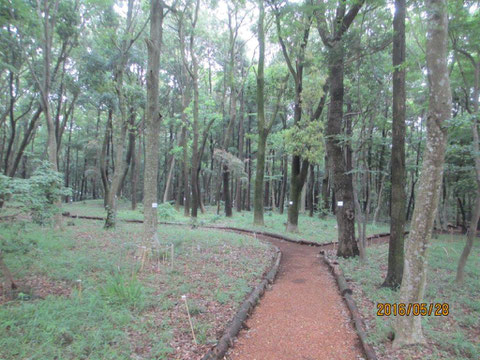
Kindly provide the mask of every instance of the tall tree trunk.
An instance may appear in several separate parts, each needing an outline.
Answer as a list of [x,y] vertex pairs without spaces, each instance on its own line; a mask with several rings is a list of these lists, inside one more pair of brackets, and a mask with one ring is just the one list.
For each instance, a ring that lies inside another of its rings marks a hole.
[[257,103],[258,140],[257,153],[257,162],[255,179],[254,198],[254,225],[264,226],[264,198],[263,194],[264,188],[265,157],[267,133],[265,127],[264,93],[264,74],[265,52],[265,44],[264,23],[265,13],[263,0],[258,0],[259,17],[258,22],[258,30],[259,56],[257,74],[257,91],[256,95]]
[[[239,138],[238,145],[238,155],[239,159],[243,162],[245,157],[244,152],[244,105],[245,107],[244,91],[242,90],[240,94],[240,112],[239,121],[238,140]],[[242,183],[242,179],[238,177],[237,182],[235,199],[236,209],[237,213],[242,211],[243,203],[242,192],[243,194],[242,187],[243,189]]]
[[283,214],[284,212],[285,199],[286,195],[288,179],[288,155],[283,153],[282,158],[282,179],[280,192],[279,203],[278,205],[279,209],[279,214]]
[[322,202],[320,216],[321,218],[325,218],[329,211],[329,195],[330,191],[329,186],[329,171],[330,173],[328,158],[327,154],[325,154],[324,163],[324,175],[322,181],[322,186],[321,190],[322,196]]
[[475,203],[467,235],[467,239],[458,263],[456,278],[456,282],[461,285],[464,281],[464,269],[473,245],[473,243],[477,233],[478,224],[480,217],[480,149],[479,142],[480,140],[478,130],[479,114],[479,103],[480,71],[480,62],[476,63],[472,60],[474,67],[474,89],[473,93],[474,109],[474,114],[472,127],[473,141],[473,145],[475,164],[476,186],[477,184]]
[[355,212],[351,168],[347,166],[344,156],[341,142],[337,137],[342,134],[344,86],[343,82],[344,72],[344,53],[342,41],[336,41],[330,49],[329,56],[330,99],[331,99],[328,116],[326,133],[327,137],[326,143],[327,147],[327,152],[333,174],[335,197],[337,204],[335,212],[338,226],[338,243],[337,256],[348,257],[359,255],[359,251],[355,237]]
[[[43,61],[43,76],[41,84],[37,77],[37,80],[41,94],[41,103],[47,126],[47,147],[48,159],[51,165],[52,171],[58,171],[57,150],[57,142],[54,122],[52,117],[50,101],[51,73],[50,68],[52,51],[53,37],[59,0],[54,1],[53,8],[48,0],[43,0],[43,5],[37,9],[39,19],[43,19]],[[54,218],[56,228],[60,228],[62,224],[61,203],[61,199],[55,199],[54,202],[58,208]],[[40,6],[40,1],[37,2]]]
[[157,229],[158,219],[157,215],[158,189],[157,183],[158,175],[159,151],[159,135],[162,116],[161,116],[158,102],[159,96],[159,80],[160,58],[163,30],[164,9],[162,0],[150,0],[150,38],[146,40],[148,56],[147,71],[147,101],[145,123],[145,142],[144,191],[143,200],[144,214],[143,239],[145,243],[158,242],[158,236]]
[[391,214],[388,265],[387,274],[383,286],[393,288],[398,288],[402,281],[404,254],[405,208],[406,197],[405,186],[406,179],[405,160],[405,134],[406,130],[405,119],[405,104],[406,100],[405,81],[405,69],[403,65],[405,61],[405,24],[406,0],[395,0],[395,12],[393,24],[394,35],[393,44],[393,54],[392,58],[394,70],[393,77],[392,130],[391,175]]
[[[73,126],[73,116],[70,120],[69,133],[67,145],[66,159],[65,172],[64,170],[65,176],[65,187],[69,188],[70,184],[70,159],[71,145],[71,141]],[[70,202],[70,196],[66,196],[65,198],[65,202],[68,203]]]
[[[119,58],[115,68],[115,73],[114,77],[115,89],[118,99],[118,104],[119,114],[116,115],[116,123],[118,123],[119,130],[114,127],[110,135],[113,137],[112,141],[112,164],[114,169],[111,184],[106,195],[106,207],[107,215],[104,226],[105,230],[116,227],[117,201],[117,195],[120,188],[125,166],[124,161],[124,149],[126,136],[128,128],[128,122],[127,107],[123,80],[128,61],[129,49],[133,42],[128,40],[127,35],[131,32],[134,0],[128,0],[125,36],[121,44]],[[115,146],[115,153],[113,150]]]
[[322,12],[317,13],[317,25],[320,37],[328,50],[328,62],[330,85],[330,105],[327,120],[326,136],[327,134],[326,147],[333,175],[334,193],[337,204],[335,211],[338,228],[338,241],[337,256],[348,257],[359,255],[359,251],[355,237],[355,210],[350,155],[351,151],[348,145],[346,149],[347,159],[344,158],[342,144],[338,136],[342,134],[344,89],[344,51],[343,36],[350,26],[365,2],[361,0],[352,4],[350,10],[346,11],[347,2],[340,2],[337,9],[333,33],[330,34],[325,16]]
[[[444,125],[445,121],[451,117],[452,102],[448,68],[447,62],[448,26],[447,7],[446,0],[426,0],[426,6],[428,27],[426,41],[426,53],[428,77],[430,87],[429,112],[427,119],[427,137],[424,157],[410,233],[405,244],[405,256],[403,276],[400,291],[399,303],[423,303],[427,271],[426,262],[428,245],[431,237],[433,224],[438,206],[438,201],[441,187],[444,157],[447,139],[447,131]],[[393,347],[397,348],[406,345],[425,342],[422,329],[422,317],[411,316],[397,316],[394,321],[395,336]]]
[[196,219],[198,208],[200,205],[200,197],[199,176],[201,156],[199,153],[198,145],[199,141],[199,96],[198,73],[198,61],[195,52],[194,44],[195,42],[195,32],[200,4],[200,0],[196,0],[195,13],[192,22],[192,32],[190,38],[190,54],[192,61],[192,70],[189,71],[192,81],[194,97],[193,112],[193,135],[191,169],[191,180],[192,202],[192,210],[191,212],[192,218]]

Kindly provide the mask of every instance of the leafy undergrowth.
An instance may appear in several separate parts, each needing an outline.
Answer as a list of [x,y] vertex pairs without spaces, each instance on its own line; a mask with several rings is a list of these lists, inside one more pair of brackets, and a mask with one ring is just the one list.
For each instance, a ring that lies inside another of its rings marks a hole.
[[[322,219],[317,214],[312,217],[302,214],[299,215],[299,233],[286,233],[286,229],[287,213],[281,214],[267,210],[264,215],[265,226],[253,226],[253,212],[245,211],[239,213],[234,210],[232,218],[227,218],[223,213],[216,215],[216,207],[211,206],[206,208],[205,214],[198,213],[198,225],[217,225],[230,226],[252,230],[261,230],[286,235],[295,239],[302,239],[322,243],[330,242],[337,237],[336,219],[332,216]],[[105,217],[105,213],[102,200],[90,200],[72,203],[68,205],[64,205],[63,209],[73,214]],[[159,220],[163,221],[185,223],[190,223],[191,219],[183,215],[183,209],[177,212],[171,204],[159,204],[158,212]],[[143,219],[142,208],[141,206],[135,211],[130,210],[128,201],[119,201],[118,219]],[[383,223],[367,226],[367,235],[379,233],[389,232],[389,225]]]
[[366,321],[369,334],[369,340],[376,349],[380,359],[480,359],[480,244],[477,239],[466,266],[465,283],[462,287],[454,283],[457,263],[466,239],[462,236],[441,235],[438,239],[433,239],[429,250],[428,263],[427,285],[424,303],[449,303],[449,316],[429,316],[423,317],[423,323],[424,333],[429,343],[425,346],[415,346],[397,351],[393,351],[388,336],[392,329],[391,325],[393,317],[377,317],[377,303],[398,303],[398,292],[379,287],[385,278],[387,267],[388,245],[384,244],[368,248],[368,260],[366,264],[362,264],[356,259],[339,259],[346,278],[352,280],[351,285],[354,292],[354,297]]
[[[18,282],[19,288],[13,295],[0,288],[0,359],[196,359],[202,356],[221,334],[225,325],[232,317],[239,305],[271,263],[273,248],[253,238],[214,230],[191,229],[175,226],[159,227],[160,244],[145,253],[140,243],[141,225],[120,223],[115,231],[103,231],[101,221],[76,220],[61,233],[29,224],[1,224],[0,239],[23,238],[31,245],[28,251],[11,252],[4,257]],[[198,345],[194,344],[182,294],[186,296]],[[172,263],[172,247],[173,243],[174,258]]]

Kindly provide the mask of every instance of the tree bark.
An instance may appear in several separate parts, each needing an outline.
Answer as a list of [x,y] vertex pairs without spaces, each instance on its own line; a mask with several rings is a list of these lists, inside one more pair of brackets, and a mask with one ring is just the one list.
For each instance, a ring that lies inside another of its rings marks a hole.
[[[335,24],[332,35],[328,31],[327,20],[322,12],[317,13],[317,23],[319,34],[328,51],[328,62],[330,85],[330,105],[327,119],[326,136],[326,147],[334,182],[334,192],[337,205],[335,211],[338,228],[338,241],[337,256],[350,257],[359,255],[359,251],[355,237],[355,210],[351,166],[351,160],[344,158],[342,145],[338,136],[342,134],[344,89],[344,51],[343,36],[353,22],[364,2],[360,0],[352,5],[347,13],[345,2],[340,2],[336,12]],[[347,145],[347,155],[352,152]]]
[[[240,96],[240,112],[239,121],[238,140],[239,138],[238,145],[238,155],[239,159],[243,162],[245,157],[244,152],[244,109],[245,103],[244,94],[244,90],[242,90]],[[240,177],[237,181],[235,200],[236,208],[236,212],[241,212],[243,207],[242,188],[243,188],[242,184],[242,180]]]
[[355,213],[353,187],[351,171],[351,167],[348,167],[344,157],[342,145],[337,136],[342,134],[344,86],[343,84],[344,70],[344,53],[342,41],[336,41],[330,49],[328,58],[329,64],[330,92],[330,106],[328,115],[326,132],[327,138],[326,142],[327,148],[327,152],[333,174],[335,196],[337,203],[336,211],[335,211],[338,227],[338,241],[337,256],[350,257],[359,255],[359,251],[355,237]]
[[394,35],[393,44],[393,53],[392,60],[394,69],[393,78],[392,129],[391,176],[391,215],[388,262],[388,268],[386,277],[383,286],[393,288],[398,288],[402,281],[404,254],[405,210],[406,195],[405,188],[406,177],[405,162],[405,134],[406,130],[405,119],[405,104],[406,100],[405,81],[405,70],[404,66],[405,58],[405,24],[406,0],[395,0],[395,12],[393,24]]
[[[445,121],[451,117],[452,102],[447,59],[448,31],[447,5],[445,0],[427,0],[426,4],[428,31],[427,29],[426,53],[428,78],[430,87],[429,106],[429,111],[427,119],[427,136],[425,152],[410,233],[405,244],[405,254],[404,267],[399,302],[407,304],[412,303],[422,303],[426,284],[427,263],[426,262],[428,245],[431,237],[433,224],[438,206],[438,201],[441,187],[443,167],[447,136],[447,131],[444,125]],[[411,316],[397,316],[394,320],[395,337],[393,347],[398,348],[405,345],[425,342],[422,329],[422,317]]]
[[258,7],[259,11],[258,28],[259,56],[257,74],[257,91],[256,95],[257,99],[257,112],[258,134],[257,159],[254,194],[254,225],[264,226],[264,206],[263,189],[265,165],[266,142],[267,136],[265,125],[264,94],[264,74],[265,52],[265,44],[264,23],[265,13],[263,0],[258,0]]
[[471,219],[469,228],[467,232],[467,239],[458,263],[456,278],[457,284],[462,284],[464,281],[464,270],[477,233],[478,224],[480,217],[480,149],[479,142],[480,140],[478,131],[479,113],[479,104],[480,72],[480,61],[475,63],[472,56],[472,61],[474,68],[474,92],[473,90],[474,114],[472,128],[475,165],[476,185],[477,185],[475,203]]
[[160,55],[162,42],[164,13],[163,2],[160,0],[150,0],[150,38],[146,40],[148,56],[147,71],[147,101],[145,121],[145,145],[144,188],[143,204],[144,212],[143,239],[145,243],[158,242],[157,226],[158,222],[157,212],[158,192],[157,182],[158,174],[159,150],[159,135],[162,116],[159,107],[159,83]]

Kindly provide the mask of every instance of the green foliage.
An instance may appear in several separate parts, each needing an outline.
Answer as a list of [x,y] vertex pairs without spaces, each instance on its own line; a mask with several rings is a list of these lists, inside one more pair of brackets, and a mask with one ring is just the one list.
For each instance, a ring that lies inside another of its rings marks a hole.
[[176,214],[175,208],[169,203],[162,203],[158,205],[157,212],[158,218],[166,220],[168,219],[169,220],[175,218]]
[[305,159],[309,160],[310,163],[316,163],[322,160],[324,148],[323,141],[323,124],[319,121],[311,121],[308,119],[302,118],[299,124],[297,124],[284,131],[284,139],[287,152],[293,155],[298,155]]
[[233,173],[233,176],[242,177],[246,176],[244,169],[244,165],[243,161],[229,152],[221,149],[214,149],[214,157],[218,160],[226,164],[231,172]]
[[10,178],[0,174],[0,196],[4,198],[21,204],[22,211],[30,214],[34,222],[41,225],[47,224],[51,219],[55,213],[59,211],[55,203],[62,196],[66,196],[71,194],[71,190],[63,186],[63,175],[51,169],[49,162],[41,162],[40,164],[29,179]]
[[0,236],[0,250],[5,253],[9,253],[26,254],[37,246],[37,238],[36,234],[24,231],[26,227],[24,222],[18,222],[20,223],[8,224],[3,224],[4,229]]

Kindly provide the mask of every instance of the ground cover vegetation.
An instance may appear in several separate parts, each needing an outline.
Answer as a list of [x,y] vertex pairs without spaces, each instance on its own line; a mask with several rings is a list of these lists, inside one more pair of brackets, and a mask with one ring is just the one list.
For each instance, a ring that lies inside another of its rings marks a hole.
[[[248,271],[250,260],[267,267],[270,251],[256,242],[236,246],[238,237],[223,235],[202,237],[206,229],[172,231],[160,222],[179,222],[193,226],[214,224],[266,230],[321,243],[335,241],[338,258],[359,258],[360,273],[377,263],[377,273],[387,260],[387,271],[381,285],[403,303],[422,303],[429,293],[429,274],[444,273],[442,264],[428,266],[427,258],[438,253],[437,242],[430,242],[434,228],[442,232],[456,231],[465,235],[465,243],[456,242],[445,255],[456,268],[452,286],[459,290],[452,303],[465,301],[477,249],[477,232],[480,215],[480,150],[478,128],[480,93],[480,8],[478,1],[406,0],[343,1],[187,0],[172,1],[152,0],[6,0],[0,3],[0,150],[0,266],[2,277],[2,313],[12,322],[38,319],[24,314],[69,308],[100,305],[114,320],[100,323],[116,332],[148,307],[145,303],[154,277],[151,258],[156,252],[158,279],[171,275],[159,248],[178,241],[179,256],[208,239],[212,249],[235,246],[240,262],[250,246],[259,247],[258,254],[245,256],[244,273],[235,275],[249,283],[260,274]],[[427,350],[434,325],[418,316],[397,317],[392,321],[393,350],[421,343]],[[36,334],[5,327],[0,341],[11,341],[4,350],[21,352],[21,341],[32,345],[40,355],[59,351],[58,343],[77,344],[66,331],[66,338],[32,339]],[[113,255],[105,260],[101,251],[84,259],[99,272],[102,285],[90,278],[92,293],[86,290],[81,261],[72,260],[73,253],[87,251],[74,237],[79,228],[93,234],[85,244]],[[59,265],[51,263],[53,280],[43,279],[64,298],[50,301],[38,299],[41,289],[28,293],[21,290],[22,282],[48,275],[41,265],[55,258]],[[390,229],[388,252],[379,262],[369,260],[377,250],[366,249],[366,236]],[[128,347],[129,341],[104,339],[99,346],[105,357]],[[464,346],[440,350],[461,356],[475,356],[476,344],[467,336]],[[100,227],[62,216],[64,212],[102,217],[104,232]],[[136,271],[111,268],[118,256],[130,257]],[[205,321],[202,340],[211,338],[212,321]],[[240,299],[227,291],[216,300]],[[169,343],[175,342],[177,327],[173,327]],[[126,223],[127,219],[143,220],[143,225]],[[110,247],[115,241],[122,242],[117,250]],[[218,272],[221,264],[209,262]],[[122,298],[116,305],[112,293]],[[132,337],[141,330],[126,331]],[[243,282],[241,294],[249,291]],[[71,318],[80,321],[80,313]]]

